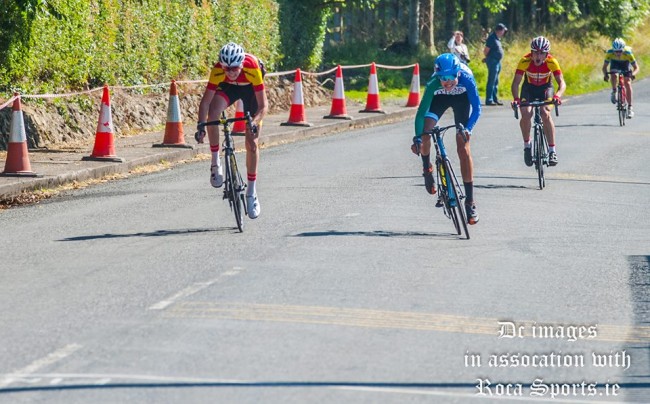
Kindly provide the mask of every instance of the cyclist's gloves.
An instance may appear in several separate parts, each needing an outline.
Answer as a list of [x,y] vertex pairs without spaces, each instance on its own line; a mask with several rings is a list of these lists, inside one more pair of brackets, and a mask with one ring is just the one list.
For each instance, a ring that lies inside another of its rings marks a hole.
[[604,81],[607,82],[609,81],[609,76],[606,72],[606,74],[604,74]]
[[512,108],[515,109],[519,106],[521,101],[520,98],[515,98],[513,102],[511,104]]
[[561,99],[558,95],[554,95],[553,98],[553,103],[556,105],[561,105],[562,103]]
[[411,150],[414,154],[419,155],[420,155],[420,150],[422,142],[422,140],[420,136],[414,136],[413,139],[413,143],[411,146]]
[[467,129],[463,129],[462,131],[459,131],[465,143],[468,143],[470,140],[472,133],[471,131]]
[[198,125],[205,123],[206,122],[198,122],[197,129],[197,131],[194,136],[197,143],[202,144],[206,135],[206,132],[203,126],[201,129],[198,129]]

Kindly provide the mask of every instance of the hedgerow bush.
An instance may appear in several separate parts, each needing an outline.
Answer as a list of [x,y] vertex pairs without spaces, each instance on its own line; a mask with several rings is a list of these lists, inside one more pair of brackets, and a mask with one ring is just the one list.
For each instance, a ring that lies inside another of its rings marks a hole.
[[0,92],[57,92],[94,87],[107,83],[111,85],[149,84],[184,78],[193,79],[206,78],[213,63],[217,60],[220,47],[230,40],[242,44],[247,52],[260,56],[270,68],[274,66],[279,56],[278,7],[274,0],[67,0],[32,0],[32,7],[24,7],[25,0],[3,0],[3,9],[0,13],[0,84]]

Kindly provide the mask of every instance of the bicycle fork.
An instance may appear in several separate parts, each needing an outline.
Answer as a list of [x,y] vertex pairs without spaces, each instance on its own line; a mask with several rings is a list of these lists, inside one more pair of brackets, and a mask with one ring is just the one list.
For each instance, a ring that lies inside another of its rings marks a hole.
[[457,207],[458,202],[453,182],[450,177],[450,173],[446,169],[445,165],[446,157],[446,151],[440,137],[436,137],[436,155],[437,153],[436,162],[440,178],[439,179],[441,183],[442,187],[447,194],[448,199],[450,207]]

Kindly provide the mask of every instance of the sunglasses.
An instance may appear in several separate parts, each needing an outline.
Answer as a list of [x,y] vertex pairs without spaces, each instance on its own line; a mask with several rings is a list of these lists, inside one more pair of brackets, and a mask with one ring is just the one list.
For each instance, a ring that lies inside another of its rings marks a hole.
[[224,66],[222,67],[224,71],[229,72],[237,71],[238,70],[242,68],[240,67],[228,67]]
[[456,79],[457,77],[458,76],[450,75],[446,75],[442,76],[438,76],[440,81],[452,81]]

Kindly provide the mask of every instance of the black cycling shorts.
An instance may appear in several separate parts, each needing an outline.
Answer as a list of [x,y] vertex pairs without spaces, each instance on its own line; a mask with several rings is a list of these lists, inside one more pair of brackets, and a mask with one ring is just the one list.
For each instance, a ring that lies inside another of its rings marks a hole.
[[537,86],[530,84],[527,80],[523,84],[521,91],[520,98],[525,101],[544,100],[548,100],[552,98],[554,94],[554,88],[551,82],[541,86]]
[[467,93],[466,92],[458,95],[440,94],[434,95],[429,111],[440,118],[447,109],[451,107],[454,113],[454,120],[456,124],[461,124],[466,127],[469,118],[471,106]]
[[237,100],[241,99],[243,103],[244,112],[250,112],[251,116],[254,116],[258,110],[257,100],[252,85],[244,85],[242,86],[230,84],[222,82],[218,86],[216,90],[216,95],[219,95],[224,98],[229,106],[236,102]]
[[624,74],[627,73],[631,72],[631,65],[629,61],[612,60],[610,63],[610,71],[614,71],[619,72]]

